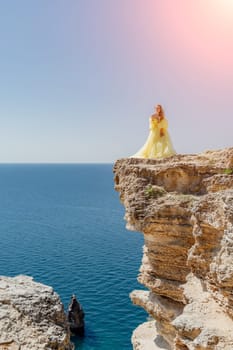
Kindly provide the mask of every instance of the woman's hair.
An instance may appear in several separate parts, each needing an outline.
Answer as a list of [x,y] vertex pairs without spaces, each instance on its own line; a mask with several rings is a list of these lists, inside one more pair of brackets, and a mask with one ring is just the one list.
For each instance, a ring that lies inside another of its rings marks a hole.
[[158,117],[161,117],[163,119],[165,117],[164,110],[162,106],[162,105],[159,104],[155,107],[159,106],[160,107],[160,111],[158,115],[160,116]]

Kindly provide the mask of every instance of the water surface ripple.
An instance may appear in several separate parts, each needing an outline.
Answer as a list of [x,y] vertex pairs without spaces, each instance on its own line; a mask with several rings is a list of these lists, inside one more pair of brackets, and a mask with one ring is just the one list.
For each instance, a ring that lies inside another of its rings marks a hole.
[[17,274],[24,274],[33,276],[35,280],[52,286],[59,294],[66,307],[72,294],[76,293],[86,313],[86,335],[84,339],[74,339],[77,349],[88,350],[128,350],[132,349],[130,338],[133,330],[139,324],[145,321],[146,316],[143,310],[131,305],[128,295],[134,288],[143,288],[137,284],[136,278],[141,261],[143,240],[139,233],[125,231],[124,209],[120,203],[118,195],[113,188],[112,164],[44,165],[1,165],[0,167],[0,238],[1,242],[0,265],[0,275],[13,276]]

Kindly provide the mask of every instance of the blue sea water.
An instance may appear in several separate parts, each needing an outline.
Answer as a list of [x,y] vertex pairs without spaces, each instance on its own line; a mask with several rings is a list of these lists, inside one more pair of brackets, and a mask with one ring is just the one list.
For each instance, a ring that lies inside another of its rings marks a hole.
[[124,209],[119,200],[119,195],[114,191],[113,184],[112,164],[38,165],[13,165],[1,164],[0,169],[0,275],[12,276],[22,274],[33,276],[36,281],[51,285],[60,296],[66,308],[72,294],[76,294],[85,311],[86,333],[83,339],[73,338],[77,349],[88,350],[128,350],[132,349],[130,338],[133,330],[141,323],[145,321],[147,316],[143,310],[132,305],[128,295],[135,288],[142,288],[136,280],[142,257],[143,236],[138,233],[126,231],[124,219]]

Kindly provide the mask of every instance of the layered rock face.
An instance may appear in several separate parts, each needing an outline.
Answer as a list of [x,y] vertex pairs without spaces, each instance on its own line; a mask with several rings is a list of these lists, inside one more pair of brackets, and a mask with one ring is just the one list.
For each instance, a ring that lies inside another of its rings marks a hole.
[[115,189],[120,193],[120,198],[126,209],[125,217],[128,229],[143,232],[145,241],[142,263],[138,280],[150,291],[135,291],[131,292],[131,298],[134,303],[143,307],[157,322],[151,321],[140,326],[133,334],[134,349],[151,350],[155,349],[200,350],[233,350],[233,148],[223,150],[217,151],[209,151],[196,155],[178,155],[168,158],[159,160],[130,158],[117,160],[114,167],[115,179]]
[[52,349],[61,350],[72,350],[74,348],[70,341],[70,334],[67,319],[62,304],[58,295],[54,292],[52,288],[39,283],[34,282],[32,278],[27,276],[17,276],[12,278],[0,276],[0,350],[48,350]]

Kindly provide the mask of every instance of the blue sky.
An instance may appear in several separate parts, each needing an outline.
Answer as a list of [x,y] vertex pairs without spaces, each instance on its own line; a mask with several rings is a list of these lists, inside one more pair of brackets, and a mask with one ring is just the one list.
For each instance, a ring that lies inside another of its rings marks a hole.
[[111,162],[134,153],[142,146],[148,134],[148,119],[156,103],[163,103],[169,123],[171,137],[178,153],[195,153],[205,150],[232,146],[233,120],[232,116],[233,102],[232,94],[233,78],[232,58],[233,6],[227,9],[220,5],[227,1],[218,2],[215,10],[208,0],[204,4],[198,0],[102,0],[42,0],[38,1],[24,0],[0,1],[0,122],[0,162]]

